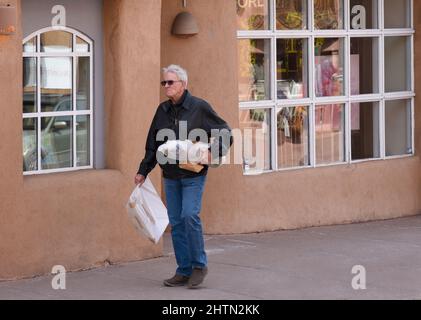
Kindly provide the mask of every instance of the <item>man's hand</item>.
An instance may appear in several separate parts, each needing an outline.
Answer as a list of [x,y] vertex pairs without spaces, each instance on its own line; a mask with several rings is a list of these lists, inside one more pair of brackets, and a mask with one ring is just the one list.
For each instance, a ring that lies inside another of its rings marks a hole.
[[134,182],[135,180],[135,184],[139,186],[139,188],[142,186],[146,179],[143,175],[139,174],[138,173],[135,177]]

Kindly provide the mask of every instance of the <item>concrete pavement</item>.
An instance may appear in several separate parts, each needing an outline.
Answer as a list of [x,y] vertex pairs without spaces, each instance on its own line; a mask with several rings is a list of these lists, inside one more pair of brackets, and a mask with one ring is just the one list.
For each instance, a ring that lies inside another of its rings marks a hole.
[[[256,234],[225,236],[206,236],[206,245],[209,261],[209,274],[202,288],[197,290],[189,290],[185,288],[167,288],[162,285],[163,278],[172,276],[175,269],[175,261],[169,237],[165,236],[164,257],[156,259],[120,265],[114,265],[88,271],[67,274],[66,283],[67,289],[60,291],[53,290],[51,286],[52,276],[42,277],[26,280],[0,283],[0,299],[139,299],[178,300],[191,299],[195,300],[314,299],[421,299],[421,216],[360,224],[312,228],[301,230]],[[353,290],[352,282],[362,285],[364,270],[366,278],[366,290]],[[357,269],[352,273],[353,266],[363,266],[365,269]]]

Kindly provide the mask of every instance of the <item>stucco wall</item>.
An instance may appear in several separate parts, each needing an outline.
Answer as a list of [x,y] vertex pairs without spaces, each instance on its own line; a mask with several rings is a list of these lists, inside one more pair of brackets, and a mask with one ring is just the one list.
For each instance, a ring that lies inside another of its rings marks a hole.
[[[146,137],[147,129],[143,119],[151,115],[159,101],[159,89],[147,84],[159,82],[160,23],[161,1],[137,0],[106,0],[104,4],[105,63],[106,109],[107,119],[106,123],[107,147],[106,161],[108,170],[94,170],[69,173],[22,177],[22,100],[21,96],[22,52],[22,31],[11,37],[0,36],[0,108],[1,112],[0,123],[0,158],[2,162],[0,169],[0,279],[11,279],[50,273],[53,265],[63,265],[69,271],[101,265],[106,261],[115,262],[137,260],[160,256],[163,244],[155,246],[137,235],[127,218],[124,206],[133,187],[133,178],[143,151],[142,137]],[[160,188],[159,175],[154,174],[151,179]],[[11,1],[18,5],[20,13],[20,1]]]
[[[224,168],[210,171],[204,201],[202,214],[206,233],[233,233],[266,231],[391,218],[421,213],[420,180],[420,141],[417,139],[417,157],[395,160],[370,162],[313,169],[271,173],[260,176],[243,176],[240,166],[231,165]],[[162,67],[171,63],[181,64],[189,71],[191,92],[209,101],[218,113],[226,119],[234,129],[239,127],[238,104],[236,21],[235,1],[215,0],[197,0],[188,2],[187,10],[195,16],[199,24],[200,34],[188,39],[180,39],[170,35],[172,23],[178,12],[182,11],[181,1],[163,0],[162,27]],[[417,137],[420,137],[421,120],[418,112],[416,119],[417,123]],[[415,7],[415,12],[420,12],[421,7],[418,2]],[[421,67],[419,63],[420,59],[418,54],[417,69]],[[418,53],[420,46],[418,40],[416,45]],[[416,24],[419,28],[419,17]]]

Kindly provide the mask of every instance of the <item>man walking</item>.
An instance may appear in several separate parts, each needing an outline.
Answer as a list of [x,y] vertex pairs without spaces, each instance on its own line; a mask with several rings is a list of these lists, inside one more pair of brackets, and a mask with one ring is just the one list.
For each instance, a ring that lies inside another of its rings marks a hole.
[[164,281],[165,286],[174,287],[186,285],[190,288],[197,288],[203,281],[208,271],[201,220],[199,216],[201,210],[202,198],[209,164],[215,159],[219,159],[227,153],[232,143],[231,129],[225,121],[221,119],[207,102],[191,95],[187,89],[188,79],[187,72],[179,66],[173,65],[163,69],[163,79],[161,83],[169,100],[160,104],[153,119],[146,142],[146,153],[135,178],[135,183],[141,187],[147,176],[153,169],[158,162],[157,152],[159,147],[164,143],[163,139],[157,139],[164,130],[174,132],[172,139],[167,136],[168,140],[180,140],[180,133],[184,127],[188,134],[195,130],[200,129],[206,133],[208,143],[214,129],[222,130],[220,135],[214,139],[207,155],[202,161],[203,169],[199,172],[182,169],[178,160],[174,163],[159,163],[163,171],[165,192],[173,245],[178,267],[174,276]]

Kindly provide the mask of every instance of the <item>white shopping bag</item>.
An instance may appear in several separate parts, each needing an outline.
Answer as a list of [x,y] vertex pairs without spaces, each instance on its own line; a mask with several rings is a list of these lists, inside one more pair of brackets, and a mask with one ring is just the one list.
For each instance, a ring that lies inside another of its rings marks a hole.
[[151,241],[156,244],[158,243],[169,223],[167,210],[149,178],[148,177],[140,188],[137,185],[132,193],[126,206],[128,214],[137,230],[141,235],[145,236]]

